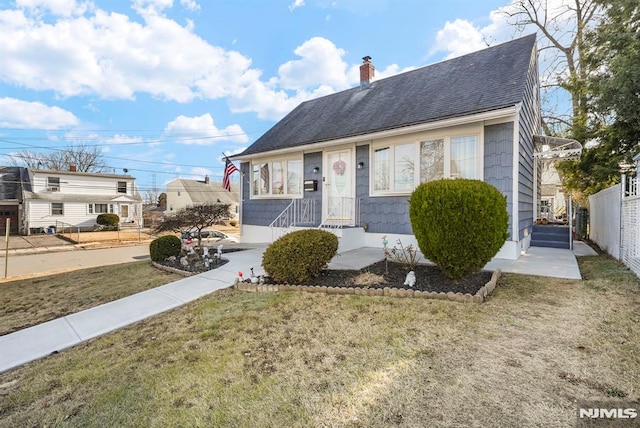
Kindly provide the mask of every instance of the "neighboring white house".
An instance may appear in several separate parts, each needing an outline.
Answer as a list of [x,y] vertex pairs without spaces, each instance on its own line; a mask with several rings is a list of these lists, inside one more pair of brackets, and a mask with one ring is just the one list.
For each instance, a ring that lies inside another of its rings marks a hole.
[[231,219],[238,219],[240,193],[239,192],[239,184],[235,183],[230,184],[232,191],[230,192],[223,188],[221,182],[210,182],[209,176],[205,176],[204,181],[181,179],[179,178],[167,183],[166,198],[166,209],[165,214],[170,214],[181,209],[194,205],[222,203],[231,205]]
[[78,227],[85,230],[93,229],[96,225],[97,216],[102,213],[114,213],[120,216],[120,224],[136,224],[141,221],[142,211],[142,199],[135,185],[135,178],[129,175],[77,172],[72,164],[69,171],[34,169],[28,169],[30,191],[24,191],[24,213],[25,231],[32,233],[54,226],[63,224]]

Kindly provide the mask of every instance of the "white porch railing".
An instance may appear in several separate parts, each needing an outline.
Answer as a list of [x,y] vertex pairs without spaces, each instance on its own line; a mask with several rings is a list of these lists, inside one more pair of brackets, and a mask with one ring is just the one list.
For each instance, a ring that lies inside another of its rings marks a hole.
[[340,198],[340,203],[335,204],[332,209],[322,221],[318,228],[337,229],[346,226],[354,226],[360,224],[360,199],[356,198],[342,197],[344,198]]
[[291,202],[275,220],[269,225],[272,232],[272,241],[273,241],[289,232],[291,228],[296,226],[311,225],[315,224],[315,199],[293,199]]

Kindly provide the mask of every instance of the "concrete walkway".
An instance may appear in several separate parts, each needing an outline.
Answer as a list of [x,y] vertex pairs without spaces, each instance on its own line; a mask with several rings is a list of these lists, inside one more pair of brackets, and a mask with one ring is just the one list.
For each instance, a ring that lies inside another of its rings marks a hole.
[[[231,286],[240,272],[248,275],[252,266],[256,275],[262,275],[261,259],[266,245],[260,245],[249,250],[227,253],[228,263],[214,270],[190,277],[70,315],[0,337],[0,372],[6,371],[26,363],[63,350],[88,340],[174,308],[223,288]],[[575,251],[531,247],[518,261],[494,260],[487,265],[488,269],[500,268],[507,272],[577,279],[581,278],[575,255],[597,255],[592,249],[583,243],[577,243]],[[360,269],[383,259],[382,250],[378,248],[362,248],[337,255],[328,266],[332,269]]]

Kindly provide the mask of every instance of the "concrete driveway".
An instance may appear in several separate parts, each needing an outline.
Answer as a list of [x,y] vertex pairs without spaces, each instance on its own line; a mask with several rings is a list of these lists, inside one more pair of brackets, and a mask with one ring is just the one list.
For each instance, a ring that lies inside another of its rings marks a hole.
[[[13,235],[9,237],[9,250],[29,249],[33,249],[47,247],[72,246],[73,244],[68,241],[61,238],[56,235],[44,234],[25,236]],[[0,244],[0,256],[4,257],[4,251],[6,247],[6,243],[4,239],[1,239]]]

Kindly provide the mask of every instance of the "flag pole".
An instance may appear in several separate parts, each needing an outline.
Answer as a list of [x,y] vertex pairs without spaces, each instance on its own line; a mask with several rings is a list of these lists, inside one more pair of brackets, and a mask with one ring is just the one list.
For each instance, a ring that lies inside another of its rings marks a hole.
[[[222,151],[223,158],[225,161],[225,163],[227,159],[228,160],[231,162],[228,158],[228,156],[223,152]],[[244,174],[238,167],[238,171],[243,178]]]

